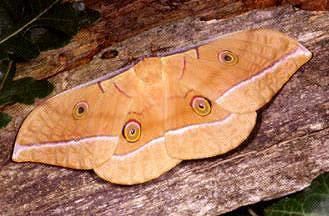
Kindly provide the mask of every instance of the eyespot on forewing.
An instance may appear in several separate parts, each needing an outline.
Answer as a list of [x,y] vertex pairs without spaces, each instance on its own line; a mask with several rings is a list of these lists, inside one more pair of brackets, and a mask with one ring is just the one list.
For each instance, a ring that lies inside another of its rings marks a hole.
[[238,63],[239,61],[239,59],[237,55],[232,52],[228,50],[225,50],[223,51],[218,54],[218,58],[219,62],[227,65],[234,65]]
[[87,115],[89,107],[87,102],[81,101],[83,102],[78,102],[74,107],[72,113],[73,118],[77,120],[81,119]]

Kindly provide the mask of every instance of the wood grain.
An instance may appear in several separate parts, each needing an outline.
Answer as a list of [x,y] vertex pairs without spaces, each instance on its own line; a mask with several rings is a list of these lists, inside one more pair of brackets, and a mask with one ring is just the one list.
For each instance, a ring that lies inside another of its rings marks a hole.
[[[70,44],[60,49],[44,52],[37,58],[25,64],[18,65],[18,77],[29,75],[41,79],[54,76],[58,73],[69,70],[88,63],[93,60],[94,55],[100,54],[105,59],[114,55],[115,57],[115,50],[108,50],[104,53],[103,49],[132,37],[142,32],[158,26],[174,22],[187,17],[199,18],[204,21],[214,19],[233,17],[245,12],[255,9],[269,8],[270,7],[289,4],[309,10],[329,10],[329,2],[326,0],[308,1],[302,0],[208,0],[204,1],[196,0],[164,0],[160,1],[150,0],[131,0],[117,1],[95,0],[85,0],[87,6],[101,12],[102,18],[95,24],[83,30],[76,36]],[[150,41],[149,45],[152,50],[156,51],[157,47],[156,41]]]
[[[50,79],[56,86],[56,93],[93,79],[115,70],[144,55],[163,53],[195,44],[203,40],[227,33],[248,28],[264,27],[278,29],[297,39],[313,52],[314,58],[295,74],[269,105],[261,110],[252,136],[239,148],[223,156],[210,159],[183,162],[168,173],[152,182],[136,186],[127,187],[112,185],[97,178],[93,172],[72,170],[36,164],[17,164],[10,160],[14,139],[21,121],[34,106],[13,105],[4,109],[15,117],[8,127],[0,132],[0,197],[1,215],[80,215],[195,215],[215,215],[229,211],[243,205],[282,196],[303,189],[319,174],[329,170],[329,47],[329,13],[297,10],[291,7],[279,7],[265,10],[254,11],[235,17],[219,20],[202,21],[198,18],[188,16],[180,20],[153,28],[102,49],[89,63],[60,73],[54,72]],[[101,55],[115,50],[119,53],[115,58],[105,59]],[[94,37],[93,32],[89,32],[89,37]]]

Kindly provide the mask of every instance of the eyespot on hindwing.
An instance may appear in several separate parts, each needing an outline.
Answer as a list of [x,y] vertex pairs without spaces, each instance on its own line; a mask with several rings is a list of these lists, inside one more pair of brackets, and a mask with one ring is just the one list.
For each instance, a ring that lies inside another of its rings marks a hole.
[[194,112],[200,116],[206,116],[210,114],[211,112],[212,106],[211,108],[211,103],[207,98],[200,96],[196,96],[192,98],[191,102],[191,106]]
[[140,139],[141,135],[141,127],[140,123],[135,120],[130,120],[124,125],[122,133],[124,138],[128,141],[126,142],[132,142],[130,143],[136,142]]

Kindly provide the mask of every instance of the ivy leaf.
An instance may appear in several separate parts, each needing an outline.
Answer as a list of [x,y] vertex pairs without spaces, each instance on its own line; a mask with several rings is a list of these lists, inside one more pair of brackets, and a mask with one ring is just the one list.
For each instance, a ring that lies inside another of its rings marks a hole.
[[37,98],[41,98],[45,97],[51,93],[53,89],[53,85],[46,80],[36,80],[31,77],[25,77],[20,79],[12,81],[6,88],[1,91],[0,98],[0,105],[12,104],[17,102],[25,104],[33,104],[36,97]]
[[7,124],[11,121],[11,117],[7,114],[2,112],[0,112],[0,128],[2,128],[6,127]]
[[329,216],[329,173],[326,173],[319,176],[312,182],[311,186],[307,188],[303,191],[293,195],[286,197],[275,203],[271,205],[265,209],[265,216],[299,216],[297,215],[304,216]]
[[6,54],[12,58],[18,60],[26,60],[37,57],[40,51],[61,47],[67,43],[80,29],[82,27],[93,22],[99,18],[99,12],[85,8],[84,3],[82,2],[68,3],[60,3],[60,0],[50,0],[46,1],[34,0],[2,0],[0,3],[0,56]]
[[0,105],[12,104],[17,102],[27,104],[33,104],[36,97],[37,98],[41,98],[45,97],[50,94],[54,87],[51,83],[46,80],[36,80],[31,77],[25,77],[17,80],[13,80],[16,70],[15,63],[7,59],[0,62],[0,74],[2,74],[3,78],[0,77]]
[[[86,8],[83,2],[65,3],[61,3],[61,0],[1,0],[0,3],[0,106],[16,103],[33,104],[36,98],[42,98],[47,96],[54,88],[52,84],[45,80],[36,80],[31,77],[27,77],[16,80],[14,80],[16,70],[15,61],[25,61],[37,57],[41,51],[60,47],[68,43],[73,36],[84,26],[90,24],[99,18],[99,12]],[[8,124],[11,118],[9,115],[0,112],[0,128]]]

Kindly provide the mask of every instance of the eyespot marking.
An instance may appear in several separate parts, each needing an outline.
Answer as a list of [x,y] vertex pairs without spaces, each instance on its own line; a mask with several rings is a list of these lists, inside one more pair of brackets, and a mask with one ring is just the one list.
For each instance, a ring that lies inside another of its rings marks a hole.
[[130,120],[124,125],[122,133],[124,138],[128,141],[127,142],[133,143],[138,141],[140,139],[141,135],[141,126],[139,122],[135,120]]
[[197,96],[193,97],[190,104],[194,112],[200,116],[206,116],[210,114],[212,109],[211,104],[211,103],[207,98],[200,96]]
[[74,119],[78,120],[81,119],[87,115],[89,107],[87,102],[83,101],[82,101],[80,102],[79,102],[74,106],[72,114]]
[[234,65],[238,63],[239,59],[237,55],[230,51],[226,50],[223,51],[218,54],[218,58],[219,62],[220,62],[227,65]]

